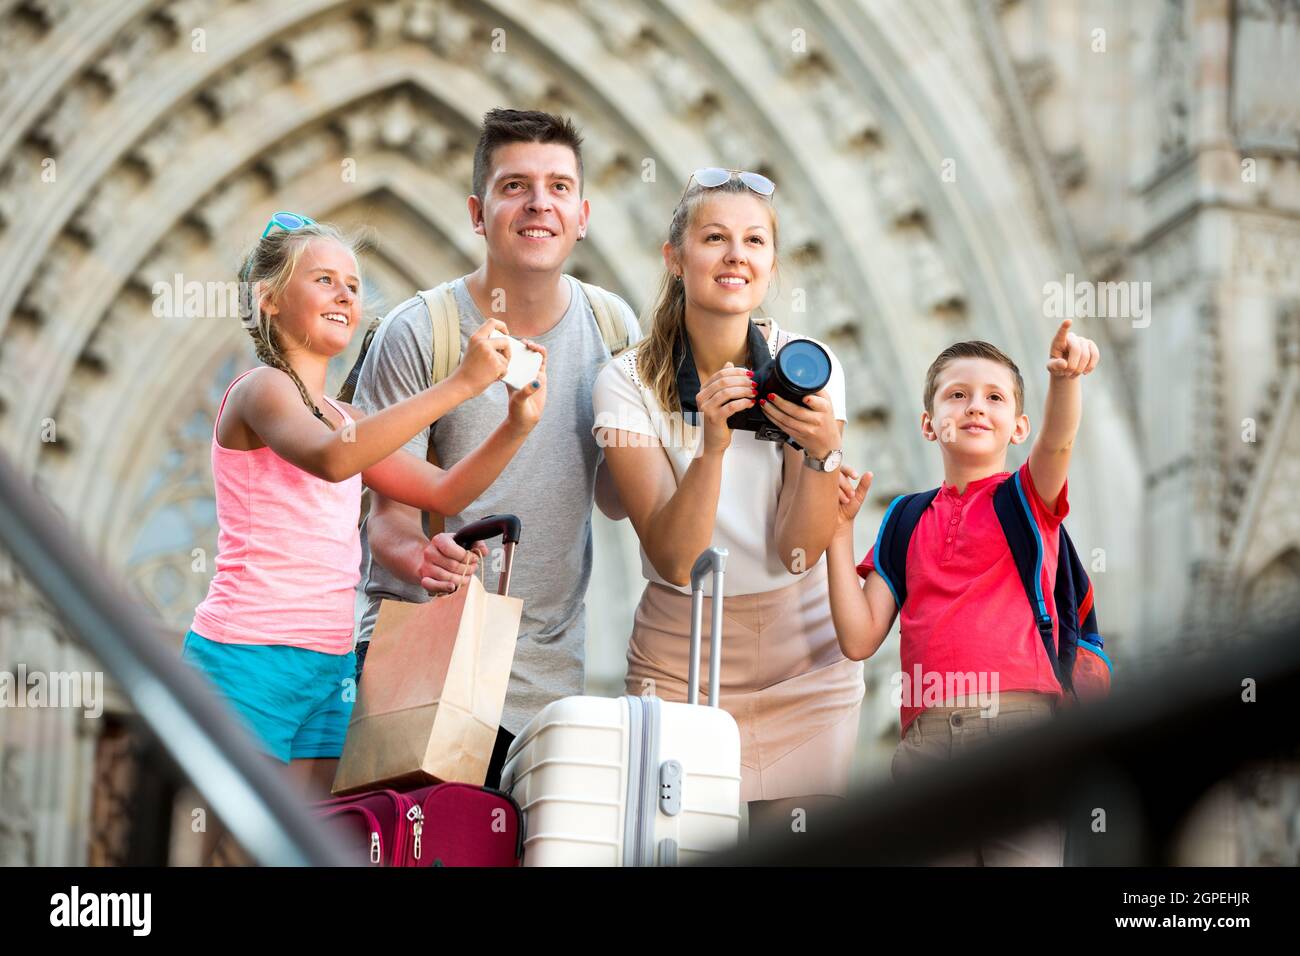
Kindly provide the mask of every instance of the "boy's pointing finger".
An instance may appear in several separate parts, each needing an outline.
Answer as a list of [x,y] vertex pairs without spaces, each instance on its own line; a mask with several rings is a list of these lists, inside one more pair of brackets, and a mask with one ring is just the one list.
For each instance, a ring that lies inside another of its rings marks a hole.
[[1069,331],[1072,325],[1072,320],[1068,318],[1063,320],[1055,334],[1050,347],[1053,354],[1060,352],[1064,353],[1067,346]]

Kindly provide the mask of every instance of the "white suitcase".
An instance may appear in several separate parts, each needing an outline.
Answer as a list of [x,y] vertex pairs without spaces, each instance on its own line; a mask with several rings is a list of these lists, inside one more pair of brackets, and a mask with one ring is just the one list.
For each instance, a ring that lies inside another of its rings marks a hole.
[[[711,548],[698,558],[691,575],[693,606],[687,703],[671,703],[651,695],[613,699],[579,696],[553,702],[536,715],[512,742],[502,774],[501,789],[511,794],[523,811],[525,831],[523,866],[628,866],[689,864],[737,842],[740,817],[740,745],[738,727],[730,714],[718,707],[722,602],[726,549]],[[713,572],[709,707],[698,706],[704,577]]]

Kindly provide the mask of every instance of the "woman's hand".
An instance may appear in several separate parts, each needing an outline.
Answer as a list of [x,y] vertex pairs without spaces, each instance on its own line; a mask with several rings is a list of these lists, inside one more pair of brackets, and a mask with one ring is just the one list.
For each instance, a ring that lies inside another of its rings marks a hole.
[[503,321],[488,318],[470,337],[466,351],[452,377],[462,381],[474,397],[480,394],[496,381],[506,374],[509,365],[510,347],[508,339],[504,337],[490,338],[492,332],[497,331],[508,337],[509,330]]
[[759,404],[765,415],[800,445],[809,456],[822,460],[831,452],[841,447],[840,431],[829,396],[824,390],[804,398],[802,404],[791,402],[773,393],[759,397]]
[[853,523],[862,506],[873,479],[873,473],[869,472],[861,476],[854,470],[846,466],[842,466],[839,473],[839,492],[836,532],[837,535],[843,533],[851,536]]
[[731,441],[732,431],[726,422],[730,416],[753,406],[758,396],[751,372],[745,368],[736,368],[729,362],[702,386],[697,396],[697,406],[704,420],[703,450],[707,454],[717,454],[725,451]]
[[528,349],[542,355],[542,363],[533,382],[521,389],[508,388],[510,393],[508,421],[523,434],[529,433],[541,418],[546,398],[546,369],[547,353],[545,348],[528,340],[521,340]]

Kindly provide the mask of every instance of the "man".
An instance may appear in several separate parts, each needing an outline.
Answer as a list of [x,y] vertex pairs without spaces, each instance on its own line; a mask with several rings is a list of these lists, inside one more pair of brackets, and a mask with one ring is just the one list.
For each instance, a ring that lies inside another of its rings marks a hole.
[[[629,345],[641,339],[636,318],[625,302],[600,289],[586,288],[563,272],[564,263],[586,232],[590,205],[582,197],[581,137],[569,120],[541,112],[495,109],[486,114],[473,165],[473,193],[467,200],[472,227],[486,243],[485,264],[452,284],[463,343],[489,316],[503,320],[514,337],[529,339],[547,349],[547,403],[540,422],[500,477],[462,515],[446,516],[444,533],[428,538],[418,511],[374,494],[363,530],[363,587],[368,600],[359,631],[358,660],[363,660],[382,599],[422,601],[465,584],[485,549],[466,552],[451,540],[457,528],[492,513],[518,514],[524,528],[511,579],[511,594],[523,599],[522,620],[505,707],[485,785],[496,787],[512,737],[549,701],[584,692],[585,598],[592,562],[591,510],[594,498],[611,518],[623,518],[612,483],[603,475],[602,454],[591,435],[593,382],[611,354],[597,321],[597,308],[613,312]],[[357,382],[354,402],[369,414],[431,385],[433,335],[430,306],[417,295],[396,307],[378,328]],[[494,387],[450,412],[405,447],[414,454],[425,455],[431,440],[438,464],[448,468],[477,448],[504,418],[507,389]],[[495,589],[498,569],[487,563],[484,577],[489,590]]]

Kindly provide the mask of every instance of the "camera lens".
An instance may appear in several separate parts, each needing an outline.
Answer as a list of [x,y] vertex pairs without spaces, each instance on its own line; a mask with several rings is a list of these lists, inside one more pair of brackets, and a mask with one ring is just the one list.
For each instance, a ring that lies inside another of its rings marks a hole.
[[830,378],[831,362],[825,350],[815,343],[808,340],[795,340],[784,346],[776,355],[776,365],[782,379],[799,395],[811,394],[824,388]]

